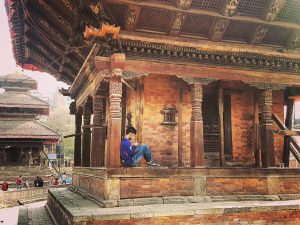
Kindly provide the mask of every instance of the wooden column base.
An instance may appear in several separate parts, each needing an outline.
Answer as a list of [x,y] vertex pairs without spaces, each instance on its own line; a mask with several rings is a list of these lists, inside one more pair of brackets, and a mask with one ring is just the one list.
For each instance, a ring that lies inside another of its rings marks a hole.
[[260,142],[261,151],[262,167],[266,168],[269,167],[275,167],[275,162],[274,143],[273,127],[272,124],[263,124],[259,126],[260,131],[260,135],[261,139]]
[[90,151],[91,133],[90,128],[83,128],[82,145],[82,166],[85,167],[90,167]]
[[120,165],[120,153],[121,133],[121,120],[114,120],[109,122],[109,126],[108,143],[108,167],[119,167]]
[[203,121],[192,121],[190,126],[191,152],[191,167],[202,166],[204,165],[204,152],[203,125]]
[[99,167],[104,166],[104,161],[105,143],[105,128],[100,126],[98,127],[94,127],[92,131],[92,139],[91,158],[91,167]]
[[81,137],[80,135],[76,135],[75,137],[74,144],[74,166],[81,166]]

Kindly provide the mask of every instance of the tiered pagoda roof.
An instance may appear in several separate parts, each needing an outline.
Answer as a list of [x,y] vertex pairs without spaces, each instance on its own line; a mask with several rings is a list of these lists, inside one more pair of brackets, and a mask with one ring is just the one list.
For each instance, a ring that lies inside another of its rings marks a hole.
[[60,137],[58,133],[44,125],[36,121],[35,118],[38,115],[49,115],[49,105],[48,103],[33,96],[27,91],[37,88],[37,82],[29,77],[19,73],[15,73],[2,76],[0,76],[0,87],[4,88],[5,92],[0,94],[0,139],[35,139],[56,140]]
[[13,139],[17,138],[28,139],[28,138],[33,139],[44,139],[49,140],[54,139],[59,140],[60,136],[57,132],[46,126],[36,121],[28,120],[0,120],[0,139]]
[[[259,70],[277,73],[299,74],[300,58],[299,54],[300,42],[300,0],[294,0],[153,0],[145,1],[123,0],[106,0],[100,1],[90,0],[86,1],[80,0],[69,1],[33,0],[29,1],[19,0],[6,0],[7,12],[9,19],[14,55],[18,64],[25,68],[43,70],[50,73],[58,79],[70,84],[74,81],[92,46],[91,43],[96,41],[102,43],[98,55],[110,55],[116,52],[124,52],[127,58],[142,58],[152,60],[164,60],[172,62],[191,63],[199,65],[211,65],[215,67],[232,67],[244,70]],[[118,41],[110,41],[103,39],[85,40],[82,35],[86,25],[99,28],[102,22],[107,22],[121,27]]]

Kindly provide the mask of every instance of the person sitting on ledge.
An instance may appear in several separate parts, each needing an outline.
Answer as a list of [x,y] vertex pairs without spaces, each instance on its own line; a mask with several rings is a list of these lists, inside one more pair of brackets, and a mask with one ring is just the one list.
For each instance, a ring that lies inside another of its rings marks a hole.
[[151,151],[148,145],[144,144],[140,144],[136,142],[132,145],[131,146],[131,141],[135,140],[136,133],[136,129],[133,127],[128,127],[126,130],[126,134],[124,138],[122,139],[121,144],[121,159],[122,165],[126,167],[130,167],[139,166],[142,156],[147,161],[147,165],[150,166],[160,166],[159,164],[154,162],[153,159]]

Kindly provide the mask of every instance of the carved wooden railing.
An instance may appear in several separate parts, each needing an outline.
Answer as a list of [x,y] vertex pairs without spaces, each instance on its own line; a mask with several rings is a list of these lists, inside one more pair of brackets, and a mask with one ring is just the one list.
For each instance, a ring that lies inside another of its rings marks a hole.
[[274,132],[277,133],[282,134],[289,137],[290,144],[289,145],[289,149],[294,156],[296,160],[300,163],[300,147],[294,137],[295,136],[300,136],[298,131],[290,131],[285,125],[279,118],[279,117],[274,114],[272,114],[272,118],[277,125],[277,126],[282,130],[278,132]]

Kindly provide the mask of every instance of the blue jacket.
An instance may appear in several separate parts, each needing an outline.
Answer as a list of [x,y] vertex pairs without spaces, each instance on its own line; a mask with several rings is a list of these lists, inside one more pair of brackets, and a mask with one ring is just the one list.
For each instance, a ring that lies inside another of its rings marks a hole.
[[132,166],[134,162],[133,161],[132,157],[134,156],[134,151],[136,147],[137,146],[131,146],[131,144],[129,140],[127,139],[122,139],[121,144],[121,156],[122,164],[126,166]]

